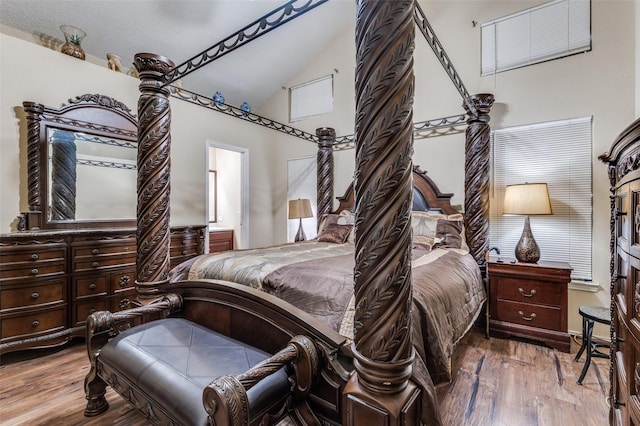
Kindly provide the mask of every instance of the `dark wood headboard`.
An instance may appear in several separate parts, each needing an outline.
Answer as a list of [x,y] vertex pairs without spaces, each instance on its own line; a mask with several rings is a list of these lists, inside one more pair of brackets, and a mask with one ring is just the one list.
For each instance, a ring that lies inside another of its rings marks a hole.
[[[450,201],[453,195],[452,193],[442,193],[438,187],[421,167],[414,164],[413,169],[413,210],[441,212],[441,213],[450,214],[461,213],[451,205]],[[343,195],[337,198],[339,202],[339,207],[333,212],[337,214],[343,210],[353,210],[355,197],[352,183],[347,189]]]

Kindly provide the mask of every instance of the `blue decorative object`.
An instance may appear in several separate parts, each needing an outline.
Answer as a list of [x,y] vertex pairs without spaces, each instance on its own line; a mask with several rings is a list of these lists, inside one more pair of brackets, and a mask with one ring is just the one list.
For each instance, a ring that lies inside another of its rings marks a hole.
[[221,108],[224,103],[225,99],[221,92],[220,91],[216,91],[213,97],[213,100],[216,106]]
[[251,108],[249,104],[245,101],[246,102],[243,102],[240,108],[244,113],[244,115],[248,115],[251,111]]

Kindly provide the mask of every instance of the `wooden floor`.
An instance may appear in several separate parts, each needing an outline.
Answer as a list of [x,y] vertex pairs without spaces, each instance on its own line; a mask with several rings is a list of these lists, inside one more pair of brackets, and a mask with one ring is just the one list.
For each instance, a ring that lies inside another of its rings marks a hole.
[[[608,360],[596,359],[588,372],[582,386],[576,384],[583,362],[572,362],[578,345],[572,346],[572,354],[561,353],[541,346],[511,340],[485,339],[481,331],[473,330],[461,341],[453,360],[455,376],[451,383],[438,387],[443,425],[512,425],[516,426],[538,425],[553,426],[590,425],[599,426],[608,424],[606,398],[609,386],[608,375],[609,367]],[[128,426],[147,425],[146,420],[131,408],[111,390],[106,393],[111,409],[96,418],[88,419],[83,416],[85,401],[82,381],[89,368],[84,345],[77,344],[33,359],[26,359],[24,354],[9,354],[3,357],[0,369],[0,425],[124,425]]]

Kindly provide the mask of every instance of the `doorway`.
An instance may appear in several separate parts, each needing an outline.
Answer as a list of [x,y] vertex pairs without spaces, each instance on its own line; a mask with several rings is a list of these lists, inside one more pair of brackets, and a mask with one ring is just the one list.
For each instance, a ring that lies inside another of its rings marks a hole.
[[249,178],[248,174],[249,154],[248,149],[216,142],[207,141],[207,181],[206,197],[207,215],[210,231],[221,230],[233,230],[234,236],[233,247],[237,249],[249,248],[249,222],[248,217],[249,207],[248,186]]

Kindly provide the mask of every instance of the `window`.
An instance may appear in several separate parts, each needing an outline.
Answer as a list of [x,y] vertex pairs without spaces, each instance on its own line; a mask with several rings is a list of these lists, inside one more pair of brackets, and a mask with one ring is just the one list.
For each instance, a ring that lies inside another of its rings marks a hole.
[[591,116],[573,119],[549,122],[494,130],[491,135],[493,163],[493,181],[490,206],[490,245],[499,247],[502,256],[513,257],[516,245],[522,233],[524,222],[523,216],[502,216],[505,187],[509,184],[543,182],[548,184],[553,214],[548,216],[531,216],[531,229],[541,251],[541,260],[560,261],[568,262],[573,268],[572,279],[590,281],[592,277],[591,259],[592,253],[592,142]]
[[[303,157],[288,160],[287,181],[287,200],[300,199],[309,199],[314,216],[310,218],[305,218],[301,220],[302,226],[307,240],[317,237],[317,164],[316,157]],[[288,220],[287,237],[289,242],[293,241],[298,229],[300,221],[296,220]]]
[[312,81],[290,88],[290,121],[292,122],[316,116],[333,111],[333,76],[329,75],[316,80]]
[[486,75],[565,56],[591,50],[590,0],[555,0],[536,7],[483,24],[481,33],[482,65],[481,75]]

